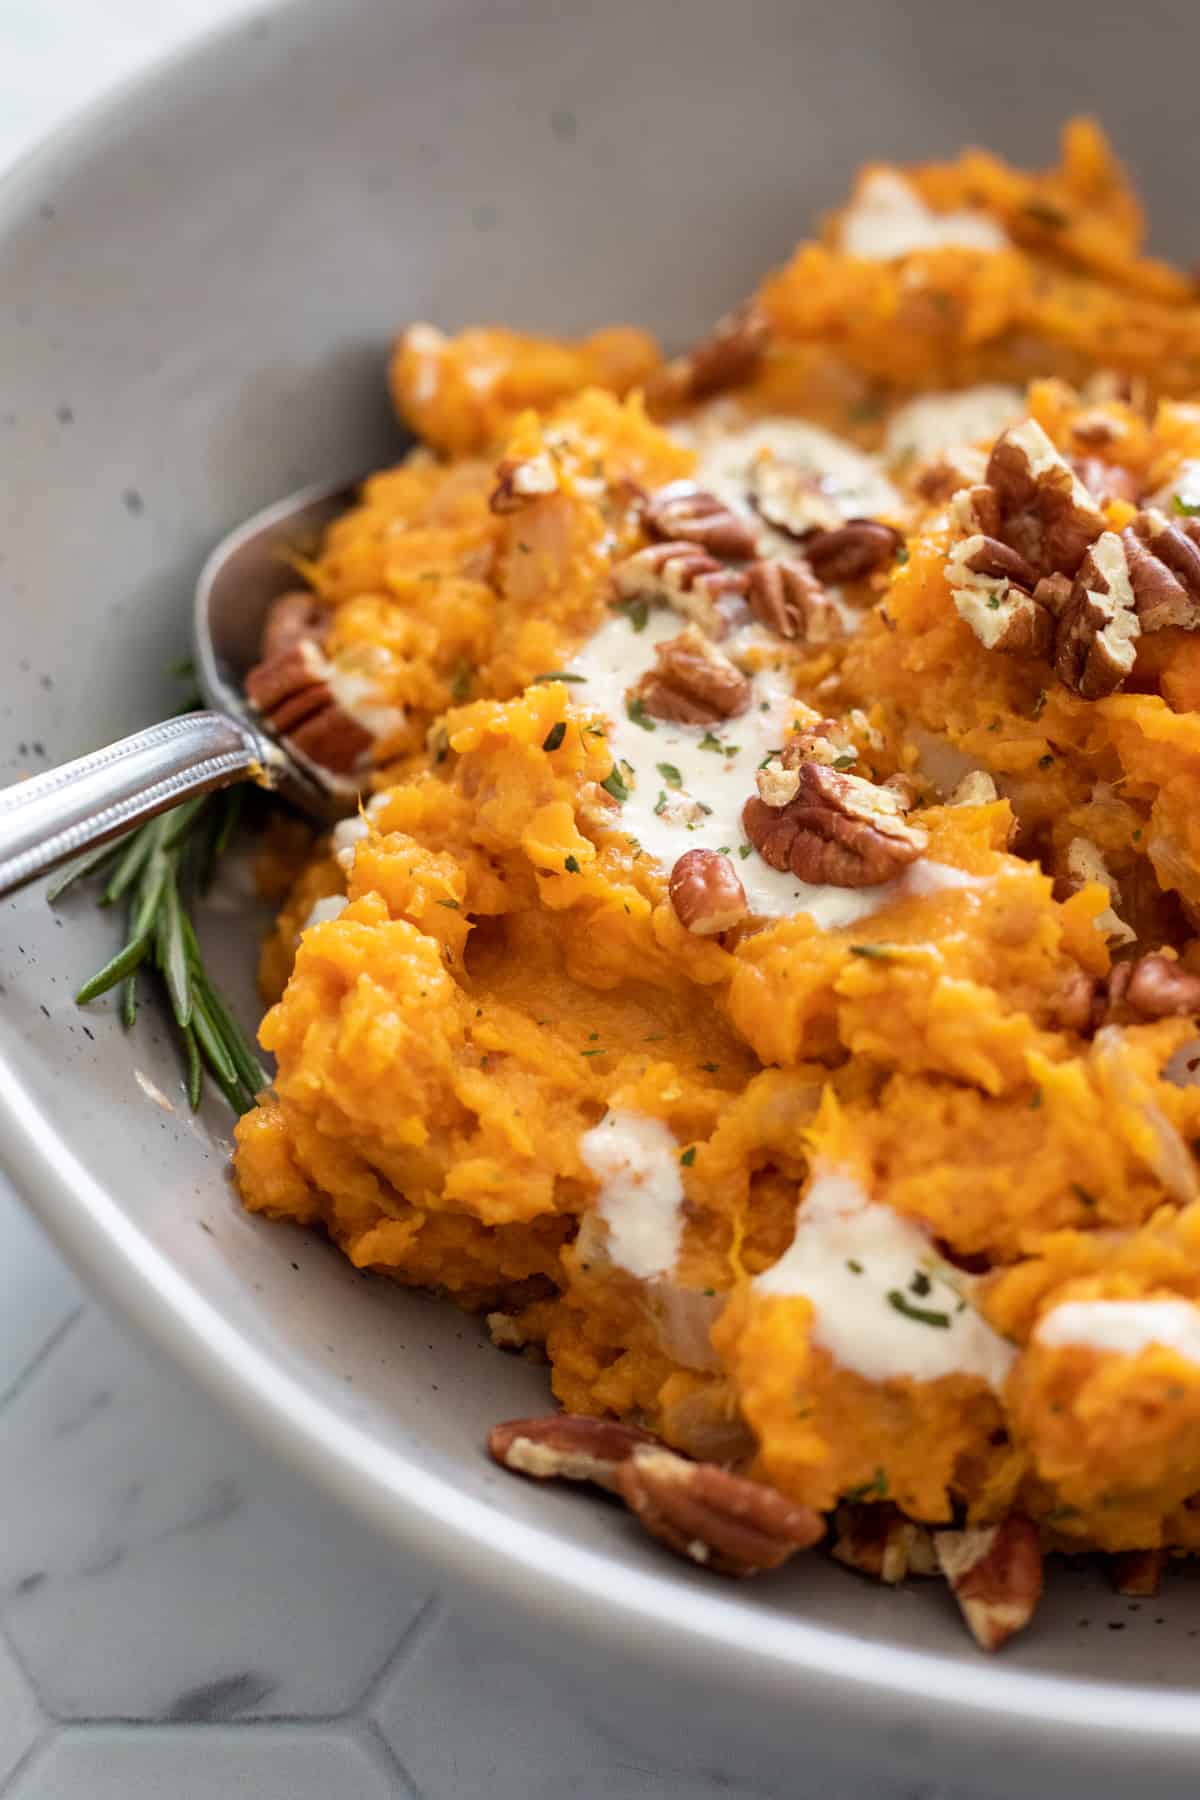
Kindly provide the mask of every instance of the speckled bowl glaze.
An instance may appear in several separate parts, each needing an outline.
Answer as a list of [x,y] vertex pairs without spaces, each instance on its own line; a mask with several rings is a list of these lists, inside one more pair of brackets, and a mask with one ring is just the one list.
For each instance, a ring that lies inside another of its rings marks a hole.
[[[1195,255],[1189,125],[1200,16],[1151,0],[1135,12],[1018,0],[1001,13],[929,0],[842,0],[837,7],[618,0],[582,9],[536,0],[333,0],[289,6],[238,24],[99,109],[25,163],[0,194],[0,769],[11,778],[133,728],[172,703],[164,670],[185,643],[187,595],[206,550],[237,519],[299,484],[351,473],[396,449],[380,377],[386,337],[404,319],[491,320],[570,330],[629,316],[682,341],[746,289],[871,155],[942,154],[973,138],[1019,159],[1046,160],[1059,118],[1083,104],[1103,115],[1143,183],[1164,249]],[[760,1586],[722,1586],[637,1542],[617,1509],[502,1478],[480,1453],[489,1422],[540,1405],[541,1372],[492,1353],[473,1324],[443,1306],[358,1277],[322,1243],[241,1217],[226,1176],[229,1118],[216,1106],[188,1115],[168,1034],[150,1010],[127,1037],[104,1005],[78,1014],[71,988],[112,950],[113,923],[81,899],[54,913],[31,891],[0,911],[0,1155],[32,1203],[95,1283],[281,1452],[373,1523],[472,1584],[521,1629],[560,1635],[563,1654],[628,1690],[631,1716],[713,1738],[727,1767],[741,1740],[778,1749],[780,1780],[818,1753],[1003,1792],[1190,1792],[1200,1736],[1195,1675],[1200,1599],[1185,1573],[1158,1603],[1116,1601],[1089,1571],[1059,1571],[1035,1629],[996,1661],[980,1657],[936,1585],[884,1593],[814,1557]],[[209,922],[251,1020],[254,912],[235,897]]]

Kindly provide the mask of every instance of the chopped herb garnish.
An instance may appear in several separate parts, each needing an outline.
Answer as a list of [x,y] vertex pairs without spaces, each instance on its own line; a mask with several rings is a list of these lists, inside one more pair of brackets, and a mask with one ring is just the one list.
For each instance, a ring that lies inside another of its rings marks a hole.
[[999,610],[1001,603],[1000,597],[996,595],[988,596],[986,604],[990,610]]
[[679,1160],[681,1165],[689,1167],[694,1163],[697,1148],[693,1145],[684,1150],[680,1156]]
[[1032,710],[1031,717],[1035,720],[1040,718],[1044,710],[1048,697],[1047,689],[1040,690]]
[[880,417],[883,409],[883,398],[875,393],[863,397],[850,408],[847,415],[849,423],[862,424],[873,422]]
[[517,547],[520,554],[529,554],[531,550],[531,546],[527,542],[519,541]]
[[1080,1183],[1071,1183],[1072,1191],[1083,1205],[1089,1207],[1095,1207],[1097,1203],[1095,1196]]
[[740,858],[744,860],[749,857],[752,852],[752,845],[748,842],[744,842],[739,845],[738,850]]
[[707,730],[699,742],[699,749],[722,752],[723,747],[720,741],[710,730]]
[[1172,506],[1174,511],[1181,516],[1190,517],[1200,516],[1200,500],[1194,501],[1186,500],[1181,494],[1177,494],[1173,497]]
[[565,858],[564,865],[565,872],[577,873],[581,873],[581,867],[577,858],[573,855],[569,855]]
[[571,684],[585,684],[587,677],[562,670],[554,670],[538,674],[533,679],[532,685],[542,684],[555,681],[559,681]]
[[581,1055],[585,1057],[592,1057],[607,1053],[604,1049],[600,1047],[581,1051]]
[[458,703],[465,702],[469,696],[473,678],[473,670],[469,664],[461,660],[456,663],[451,680],[451,690],[452,698]]
[[852,1503],[874,1497],[886,1498],[889,1490],[886,1471],[881,1467],[877,1467],[871,1479],[845,1491],[843,1497],[847,1502]]
[[614,799],[621,803],[628,799],[630,791],[623,779],[618,768],[614,766],[608,777],[600,784]]
[[1066,228],[1069,223],[1069,216],[1060,209],[1044,201],[1035,200],[1026,204],[1022,209],[1026,217],[1035,223],[1047,229],[1058,231]]
[[857,760],[856,754],[851,752],[836,758],[831,766],[837,771],[844,771],[853,767]]
[[728,744],[723,747],[723,753],[727,758],[731,758],[739,754],[741,747],[736,745]]
[[902,544],[896,549],[894,561],[899,566],[903,566],[907,564],[909,560],[909,552],[908,547]]
[[1042,1092],[1040,1088],[1035,1088],[1030,1101],[1030,1109],[1035,1110],[1040,1109],[1042,1102]]
[[676,766],[667,762],[658,762],[656,766],[657,771],[662,777],[669,789],[678,790],[682,785],[682,775]]
[[928,1275],[923,1270],[916,1270],[909,1285],[910,1291],[920,1297],[926,1297],[932,1290],[932,1283]]
[[712,1062],[706,1062],[700,1065],[701,1069],[705,1072],[714,1073],[719,1071],[720,1064]]
[[662,816],[664,813],[668,804],[668,797],[665,790],[660,790],[653,811],[656,816]]
[[1136,843],[1140,841],[1142,836],[1142,831],[1139,827],[1133,830],[1131,835],[1133,843]]
[[430,737],[430,745],[435,765],[439,765],[446,760],[449,750],[448,734],[444,727],[437,727]]
[[854,1274],[861,1275],[864,1271],[864,1267],[857,1259],[848,1258],[846,1265]]
[[893,954],[894,947],[886,944],[872,943],[856,944],[850,946],[851,954],[864,958],[887,959]]
[[627,704],[626,709],[629,719],[646,731],[652,732],[657,729],[656,723],[646,711],[644,703],[641,697],[635,695]]
[[542,747],[544,751],[551,752],[560,748],[565,738],[566,726],[565,721],[558,721],[552,727],[543,741]]
[[1053,754],[1048,753],[1039,758],[1037,766],[1041,769],[1047,769],[1052,766],[1055,760]]
[[952,1319],[948,1312],[914,1306],[901,1290],[893,1289],[888,1291],[886,1298],[889,1304],[894,1310],[915,1322],[939,1328],[949,1328]]
[[641,596],[633,598],[613,601],[609,609],[626,617],[632,629],[639,633],[645,629],[649,617],[650,603],[646,597]]
[[437,901],[437,904],[445,908],[456,911],[460,910],[460,902],[454,898],[442,898]]

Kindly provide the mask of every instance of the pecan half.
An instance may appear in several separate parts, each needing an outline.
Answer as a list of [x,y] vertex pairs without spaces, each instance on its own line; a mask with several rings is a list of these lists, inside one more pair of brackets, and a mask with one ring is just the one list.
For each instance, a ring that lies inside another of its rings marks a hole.
[[835,1514],[835,1538],[830,1550],[835,1559],[869,1578],[891,1585],[898,1583],[910,1574],[931,1575],[938,1573],[931,1535],[925,1528],[906,1518],[890,1503],[876,1504],[847,1504],[838,1507]]
[[917,467],[911,478],[911,487],[918,497],[932,504],[947,502],[961,490],[982,484],[986,468],[986,456],[972,447],[964,446],[942,452]]
[[683,541],[670,541],[647,546],[615,566],[612,573],[614,590],[620,599],[644,598],[664,601],[675,610],[692,619],[713,637],[723,637],[733,625],[748,616],[743,597],[748,584],[745,572],[728,568],[700,546]]
[[756,371],[767,346],[771,329],[765,315],[753,300],[748,300],[721,317],[711,334],[684,355],[669,362],[647,385],[647,399],[653,410],[702,399],[747,383]]
[[783,638],[818,643],[827,642],[841,634],[840,615],[807,562],[800,558],[758,560],[748,567],[748,598],[751,614],[757,621]]
[[699,545],[715,557],[738,560],[753,556],[757,540],[752,526],[715,495],[689,480],[679,480],[652,492],[643,505],[642,513],[646,528],[660,539],[682,541]]
[[719,1573],[741,1578],[779,1567],[795,1553],[816,1544],[824,1534],[824,1520],[813,1509],[792,1502],[772,1488],[725,1471],[713,1464],[691,1462],[662,1448],[638,1448],[618,1469],[618,1485],[628,1507],[648,1531],[678,1554]]
[[1148,634],[1173,626],[1192,631],[1200,628],[1200,521],[1190,520],[1177,524],[1156,508],[1146,508],[1122,534],[1141,629]]
[[488,1450],[495,1461],[508,1470],[538,1479],[562,1479],[591,1482],[613,1492],[618,1491],[618,1470],[639,1446],[654,1446],[658,1441],[650,1433],[618,1421],[565,1413],[554,1413],[541,1416],[514,1420],[495,1425],[488,1436]]
[[646,712],[660,719],[689,724],[708,724],[740,715],[749,705],[752,689],[749,679],[694,626],[689,626],[672,639],[661,641],[655,648],[655,667],[645,672],[627,692],[627,699],[640,701]]
[[1049,1022],[1052,1028],[1087,1035],[1095,1029],[1104,1011],[1104,984],[1077,967],[1069,973],[1048,1006]]
[[1193,974],[1175,960],[1160,952],[1151,952],[1133,960],[1115,963],[1108,978],[1109,1012],[1118,1007],[1138,1020],[1151,1020],[1200,1014],[1200,977]]
[[794,798],[782,807],[769,806],[756,794],[746,802],[742,816],[743,829],[752,845],[769,865],[809,883],[853,888],[882,885],[919,857],[928,845],[927,832],[906,822],[900,797],[884,788],[816,762],[804,762],[798,770],[798,787]]
[[1025,1517],[1014,1515],[998,1526],[934,1533],[934,1545],[941,1570],[951,1587],[973,1636],[984,1650],[995,1651],[1030,1622],[1042,1594],[1043,1561],[1036,1527]]
[[715,850],[698,848],[687,852],[676,861],[669,878],[669,894],[675,913],[686,930],[698,936],[716,935],[742,922],[748,911],[744,887],[729,857]]
[[805,555],[815,574],[824,583],[839,583],[861,579],[891,559],[903,542],[902,533],[876,520],[854,519],[834,529],[812,532],[804,541]]
[[1105,529],[1105,516],[1067,461],[1061,456],[1040,426],[1031,418],[1004,432],[993,447],[987,466],[986,484],[996,496],[1001,523],[993,535],[1001,536],[1043,575],[1058,572],[1074,576],[1089,547]]
[[558,476],[552,460],[547,452],[543,451],[529,458],[504,458],[497,465],[497,484],[489,498],[490,511],[499,515],[514,513],[558,491]]
[[347,714],[334,700],[328,681],[329,666],[313,638],[304,636],[277,655],[254,666],[245,677],[244,686],[248,701],[260,712],[272,732],[287,739],[294,749],[333,773],[348,773],[358,766],[374,740],[371,733]]
[[844,515],[831,498],[817,473],[764,451],[756,457],[749,472],[750,497],[758,513],[768,524],[793,537],[803,538],[815,530],[838,528],[844,523]]
[[1109,1573],[1115,1592],[1131,1597],[1152,1597],[1158,1593],[1167,1558],[1166,1550],[1159,1548],[1118,1552],[1109,1558]]
[[1084,699],[1097,699],[1119,689],[1133,669],[1140,626],[1125,547],[1118,535],[1105,531],[1086,552],[1077,573],[1070,598],[1058,621],[1055,645],[1055,667],[1061,681]]
[[1036,572],[1019,553],[1000,540],[978,532],[956,543],[947,559],[946,572],[955,608],[984,648],[1007,654],[1042,656],[1049,654],[1054,634],[1054,616],[1033,595],[1038,582]]

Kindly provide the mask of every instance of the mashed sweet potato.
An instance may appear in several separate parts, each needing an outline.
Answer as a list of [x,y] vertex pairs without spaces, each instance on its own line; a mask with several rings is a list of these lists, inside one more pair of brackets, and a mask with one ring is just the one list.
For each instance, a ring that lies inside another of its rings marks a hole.
[[[853,198],[705,347],[667,364],[644,334],[619,328],[567,345],[485,326],[450,340],[425,325],[403,334],[390,368],[394,399],[423,446],[370,481],[304,572],[325,613],[324,666],[366,672],[387,725],[373,734],[370,804],[299,872],[263,961],[274,1084],[238,1128],[237,1180],[250,1210],[323,1227],[356,1266],[436,1288],[488,1317],[498,1343],[542,1347],[564,1408],[638,1422],[684,1453],[734,1466],[819,1511],[868,1497],[929,1526],[1032,1518],[1047,1548],[1200,1547],[1200,1092],[1190,1069],[1200,977],[1200,525],[1200,306],[1189,278],[1140,254],[1140,209],[1095,125],[1067,128],[1060,167],[1028,176],[972,150],[951,165],[865,171]],[[676,857],[695,847],[715,888],[686,892]],[[769,866],[764,821],[797,845]],[[704,925],[716,887],[733,908],[721,930]]]

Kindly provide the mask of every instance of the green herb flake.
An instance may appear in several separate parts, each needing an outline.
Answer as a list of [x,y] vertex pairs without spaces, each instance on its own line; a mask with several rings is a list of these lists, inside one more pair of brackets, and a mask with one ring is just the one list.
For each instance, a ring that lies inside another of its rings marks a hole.
[[653,810],[655,815],[661,817],[664,813],[668,804],[668,797],[665,790],[660,790]]
[[1022,209],[1025,216],[1032,222],[1046,229],[1054,231],[1062,231],[1070,224],[1069,215],[1056,206],[1041,200],[1034,200],[1027,203]]
[[928,1274],[921,1270],[916,1270],[909,1286],[910,1291],[919,1297],[924,1298],[932,1291],[932,1283]]
[[644,630],[648,621],[650,610],[650,601],[644,596],[637,596],[632,598],[614,601],[610,605],[610,610],[625,617],[633,630],[638,633]]
[[551,752],[558,750],[564,742],[566,731],[565,721],[558,721],[552,727],[543,741],[542,747],[544,751]]
[[1200,500],[1193,501],[1185,499],[1182,494],[1176,494],[1172,501],[1172,509],[1176,514],[1186,517],[1193,517],[1200,516]]
[[564,865],[565,872],[576,873],[581,873],[581,866],[574,855],[569,855],[565,858]]
[[708,729],[699,742],[699,749],[713,751],[723,753],[723,746],[720,740]]
[[882,1499],[887,1497],[889,1490],[888,1480],[886,1472],[882,1467],[877,1467],[871,1479],[845,1491],[842,1498],[850,1504],[872,1498]]
[[907,546],[902,544],[896,550],[894,559],[897,566],[905,566],[909,561],[910,554]]
[[630,790],[623,779],[618,768],[614,766],[608,777],[600,784],[614,799],[621,803],[629,798]]
[[1040,1088],[1035,1088],[1030,1101],[1030,1110],[1037,1110],[1041,1108],[1043,1095]]
[[451,693],[455,703],[463,703],[469,698],[474,672],[470,665],[461,659],[455,665],[451,680]]
[[852,769],[858,759],[855,753],[851,752],[836,758],[832,765],[835,771],[843,772]]
[[1038,759],[1038,768],[1044,770],[1049,768],[1053,765],[1055,758],[1052,753],[1047,753]]
[[583,1050],[580,1054],[584,1057],[592,1057],[607,1053],[605,1049],[601,1047]]
[[863,958],[887,960],[894,954],[894,947],[887,944],[871,943],[850,945],[850,953]]
[[1072,1191],[1081,1204],[1089,1208],[1094,1208],[1097,1204],[1096,1197],[1080,1183],[1071,1183]]
[[562,670],[554,670],[541,673],[534,677],[531,685],[538,685],[558,681],[570,684],[585,684],[587,678],[581,675]]
[[444,727],[438,727],[431,736],[430,743],[434,764],[439,765],[445,761],[449,752],[449,745],[448,734]]
[[648,732],[654,732],[657,728],[656,723],[646,711],[644,703],[641,697],[636,695],[627,702],[626,710],[628,718],[634,723]]
[[749,857],[752,852],[752,845],[748,842],[743,842],[738,847],[739,857],[744,860]]
[[461,910],[459,901],[454,898],[441,898],[435,903],[447,909],[456,911]]
[[718,1072],[720,1067],[719,1063],[710,1062],[706,1062],[700,1065],[701,1069],[705,1072],[712,1073]]
[[944,1311],[914,1306],[905,1293],[898,1289],[892,1289],[887,1292],[886,1298],[889,1305],[897,1312],[915,1322],[938,1328],[949,1328],[951,1321],[951,1315]]
[[679,1160],[682,1166],[689,1167],[694,1163],[696,1154],[696,1148],[694,1145],[689,1147],[681,1153]]
[[864,1273],[864,1266],[857,1259],[849,1258],[846,1263],[847,1268],[856,1275],[860,1275]]
[[673,790],[679,790],[682,785],[682,778],[681,773],[675,765],[667,762],[657,762],[656,769],[668,787]]

